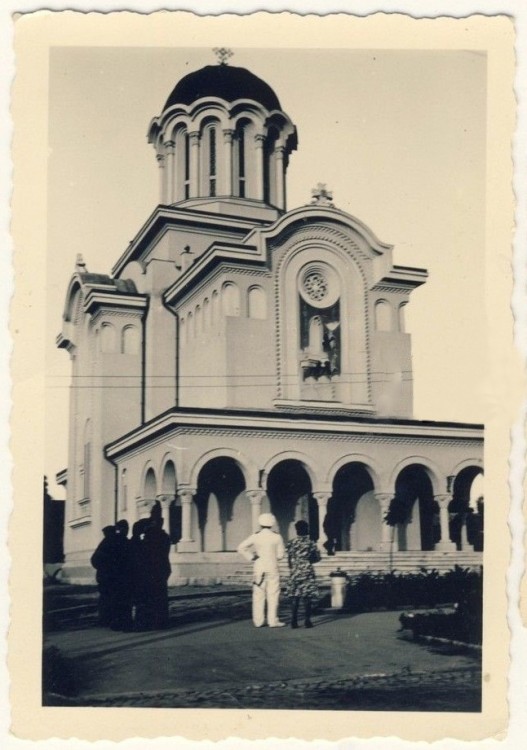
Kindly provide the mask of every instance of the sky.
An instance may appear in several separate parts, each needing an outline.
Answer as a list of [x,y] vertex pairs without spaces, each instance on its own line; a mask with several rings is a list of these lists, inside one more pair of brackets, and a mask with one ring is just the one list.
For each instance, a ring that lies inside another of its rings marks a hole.
[[[394,245],[394,263],[429,269],[428,283],[413,292],[405,312],[407,329],[412,335],[415,419],[482,422],[485,414],[484,393],[487,356],[484,296],[486,101],[486,57],[480,52],[413,50],[235,49],[229,64],[247,68],[270,84],[298,130],[298,150],[291,155],[287,179],[288,209],[309,203],[313,186],[322,181],[333,191],[334,204],[366,224],[381,241]],[[91,272],[107,273],[158,203],[158,169],[153,148],[145,139],[150,119],[159,114],[173,87],[183,75],[217,61],[211,49],[160,48],[56,47],[50,56],[46,348],[46,428],[48,437],[45,468],[56,496],[61,496],[52,477],[67,465],[67,437],[70,361],[66,352],[55,348],[55,337],[60,332],[65,293],[79,252]]]

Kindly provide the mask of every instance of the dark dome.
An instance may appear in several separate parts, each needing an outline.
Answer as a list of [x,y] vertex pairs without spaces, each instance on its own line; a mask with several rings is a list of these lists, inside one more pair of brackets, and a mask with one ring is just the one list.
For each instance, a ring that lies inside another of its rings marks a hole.
[[246,69],[227,65],[210,65],[189,74],[180,80],[175,87],[166,102],[164,110],[175,104],[191,104],[201,98],[208,96],[215,96],[231,102],[237,99],[251,99],[260,103],[269,110],[281,109],[277,96],[268,84]]

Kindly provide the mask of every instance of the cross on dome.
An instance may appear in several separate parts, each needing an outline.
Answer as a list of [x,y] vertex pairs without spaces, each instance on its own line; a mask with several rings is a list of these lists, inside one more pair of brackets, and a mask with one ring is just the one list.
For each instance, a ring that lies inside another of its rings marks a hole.
[[222,47],[220,48],[214,48],[213,51],[216,55],[218,59],[219,65],[228,65],[228,60],[234,53],[228,48]]
[[327,189],[326,184],[319,182],[315,188],[311,192],[312,196],[311,205],[321,205],[325,206],[334,207],[334,204],[332,203],[333,197],[332,191]]

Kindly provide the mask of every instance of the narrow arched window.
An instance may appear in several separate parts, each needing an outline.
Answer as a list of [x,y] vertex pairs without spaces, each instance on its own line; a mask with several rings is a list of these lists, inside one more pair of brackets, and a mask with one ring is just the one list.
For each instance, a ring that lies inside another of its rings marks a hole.
[[385,300],[378,300],[375,305],[375,309],[376,329],[379,331],[388,331],[392,330],[392,309],[390,303]]
[[227,282],[222,289],[222,308],[225,316],[240,316],[240,294],[237,285],[231,282]]
[[190,197],[190,140],[188,132],[186,132],[184,138],[184,196],[186,200]]
[[245,127],[239,127],[237,134],[237,153],[238,175],[238,194],[241,198],[246,196],[246,158]]
[[198,336],[202,331],[202,311],[200,305],[197,305],[195,309],[195,335]]
[[209,158],[209,195],[212,197],[216,196],[217,162],[216,137],[216,128],[210,127],[208,132],[208,136],[209,144],[208,142]]
[[123,328],[121,338],[121,353],[128,354],[134,355],[139,353],[139,333],[136,326],[130,325]]
[[210,318],[210,306],[209,299],[205,298],[203,302],[203,329],[206,330],[210,327],[211,323]]
[[187,339],[190,343],[195,333],[194,328],[193,314],[190,311],[187,316]]
[[101,327],[100,340],[101,351],[104,353],[111,353],[115,351],[115,338],[116,340],[115,330],[113,325],[109,323],[103,323]]
[[248,298],[247,302],[248,310],[248,317],[256,319],[265,319],[267,316],[266,296],[264,290],[260,287],[251,287],[248,292]]

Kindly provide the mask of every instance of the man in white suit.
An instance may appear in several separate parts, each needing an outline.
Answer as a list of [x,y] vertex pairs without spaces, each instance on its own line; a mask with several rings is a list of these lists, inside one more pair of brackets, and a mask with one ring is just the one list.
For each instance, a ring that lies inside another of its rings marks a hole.
[[282,538],[278,533],[272,531],[271,527],[276,523],[275,517],[269,513],[264,513],[259,516],[258,522],[262,528],[243,541],[238,547],[238,551],[248,562],[254,562],[253,581],[252,612],[253,622],[256,627],[262,627],[265,622],[265,605],[267,601],[267,622],[270,628],[282,627],[286,624],[278,620],[278,607],[280,588],[278,561],[284,557],[285,550]]

